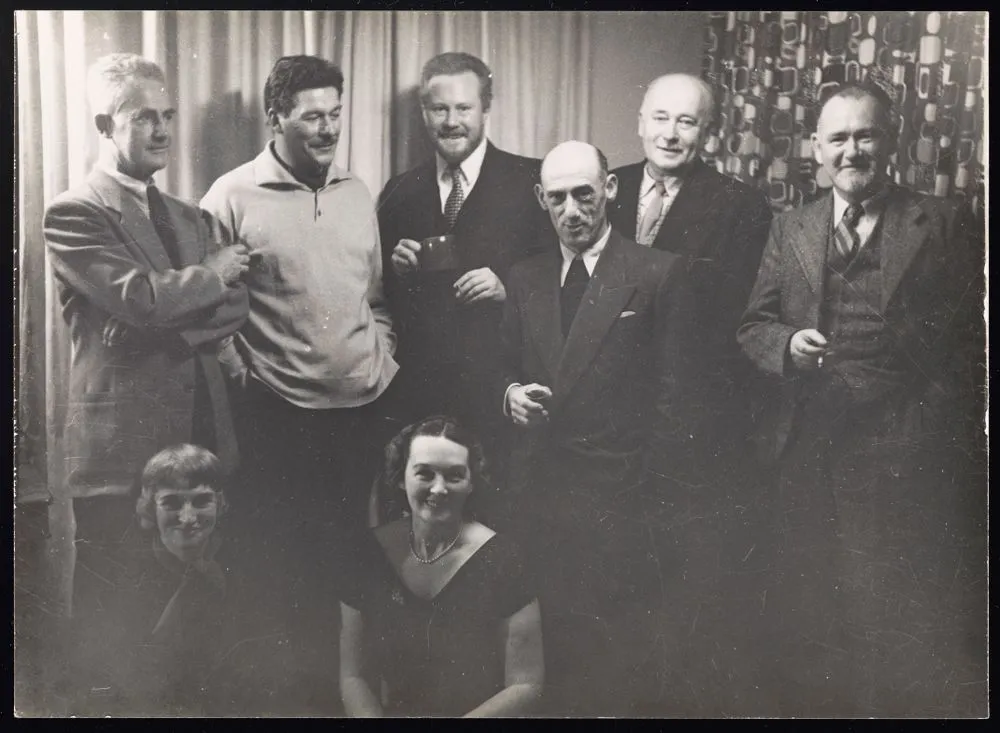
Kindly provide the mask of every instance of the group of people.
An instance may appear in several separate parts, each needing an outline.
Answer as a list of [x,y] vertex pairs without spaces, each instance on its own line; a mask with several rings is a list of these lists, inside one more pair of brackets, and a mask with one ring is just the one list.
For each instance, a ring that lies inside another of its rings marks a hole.
[[[493,98],[491,70],[475,56],[449,51],[429,60],[421,73],[420,102],[435,158],[388,181],[376,204],[363,182],[333,162],[342,123],[343,73],[314,55],[281,57],[266,80],[263,99],[272,138],[257,157],[217,179],[197,207],[159,191],[151,176],[167,164],[175,106],[157,65],[130,53],[103,57],[91,68],[88,91],[101,146],[94,172],[48,207],[43,230],[73,348],[61,445],[76,519],[76,635],[100,647],[118,607],[138,643],[166,648],[111,681],[137,706],[194,699],[220,666],[192,673],[218,641],[219,598],[246,640],[281,628],[299,657],[314,659],[320,697],[340,700],[347,715],[497,716],[930,714],[974,710],[985,687],[985,500],[978,470],[982,241],[959,203],[906,191],[887,180],[895,130],[891,98],[876,86],[847,84],[817,105],[812,147],[833,188],[816,202],[774,218],[762,191],[717,172],[699,157],[716,114],[713,87],[697,77],[670,73],[649,84],[637,116],[644,161],[611,170],[602,151],[583,141],[563,141],[540,161],[499,150],[485,135]],[[143,597],[114,605],[106,595]]]

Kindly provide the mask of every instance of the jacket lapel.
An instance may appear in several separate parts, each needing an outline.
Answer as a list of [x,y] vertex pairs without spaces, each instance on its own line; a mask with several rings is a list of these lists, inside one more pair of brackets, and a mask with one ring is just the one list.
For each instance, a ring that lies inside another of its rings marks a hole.
[[906,192],[898,189],[893,189],[883,211],[882,238],[880,249],[880,261],[882,276],[881,307],[883,314],[915,254],[925,242],[926,236],[922,224],[926,217],[921,207],[906,205]]
[[555,399],[561,401],[572,389],[575,383],[587,369],[599,350],[606,334],[619,317],[635,288],[635,282],[629,282],[624,253],[621,244],[621,238],[613,230],[604,251],[599,259],[579,307],[561,354],[555,380]]
[[694,254],[700,252],[702,243],[711,230],[711,217],[706,217],[705,210],[714,204],[710,185],[711,179],[706,165],[697,161],[690,176],[683,182],[662,223],[653,244],[654,248],[661,249],[683,254]]
[[556,375],[564,343],[561,330],[559,292],[560,294],[561,251],[557,250],[554,255],[546,258],[543,266],[535,270],[535,279],[532,285],[531,295],[525,305],[528,328],[547,371],[552,376]]
[[619,175],[619,187],[615,205],[618,207],[620,214],[617,218],[616,228],[622,236],[634,240],[636,235],[639,194],[642,177],[643,163],[631,165],[623,169]]
[[90,185],[107,208],[116,211],[119,215],[122,228],[133,240],[151,268],[156,271],[164,271],[171,268],[171,263],[150,219],[140,209],[130,196],[125,194],[121,186],[110,176],[98,170],[91,174]]
[[833,209],[833,198],[832,193],[802,210],[799,220],[800,231],[797,236],[790,237],[790,246],[803,271],[804,276],[812,291],[817,294],[822,293],[823,271],[826,260],[829,230]]

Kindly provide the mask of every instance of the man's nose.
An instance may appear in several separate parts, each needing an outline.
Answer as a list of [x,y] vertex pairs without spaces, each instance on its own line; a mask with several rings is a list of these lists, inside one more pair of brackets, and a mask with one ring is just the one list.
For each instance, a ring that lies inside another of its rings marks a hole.
[[444,493],[446,489],[444,479],[442,476],[437,476],[434,480],[430,488],[431,493],[436,494]]
[[459,116],[458,111],[453,109],[449,109],[446,114],[445,121],[446,126],[450,127],[454,127],[458,126],[459,122]]
[[571,218],[578,216],[580,211],[578,202],[571,196],[567,196],[564,207],[564,217]]

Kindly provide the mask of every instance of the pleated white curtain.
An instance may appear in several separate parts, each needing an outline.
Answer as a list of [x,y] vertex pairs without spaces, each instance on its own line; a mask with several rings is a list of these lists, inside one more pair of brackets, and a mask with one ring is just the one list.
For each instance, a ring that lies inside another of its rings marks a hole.
[[589,137],[591,23],[586,13],[297,11],[16,11],[18,270],[18,496],[49,492],[53,498],[50,518],[54,533],[50,546],[54,572],[68,579],[72,521],[59,473],[62,388],[71,355],[45,255],[41,224],[45,207],[56,195],[85,179],[97,156],[97,140],[84,91],[87,66],[102,54],[125,51],[142,54],[162,65],[179,107],[170,166],[157,175],[159,185],[177,195],[197,201],[219,175],[255,156],[269,138],[262,102],[263,83],[276,58],[290,54],[315,54],[339,63],[346,77],[344,98],[346,118],[336,161],[360,176],[376,196],[387,179],[417,163],[431,152],[421,124],[416,93],[421,66],[436,53],[461,49],[483,58],[494,71],[494,104],[488,130],[491,139],[504,149],[538,158],[562,139]]

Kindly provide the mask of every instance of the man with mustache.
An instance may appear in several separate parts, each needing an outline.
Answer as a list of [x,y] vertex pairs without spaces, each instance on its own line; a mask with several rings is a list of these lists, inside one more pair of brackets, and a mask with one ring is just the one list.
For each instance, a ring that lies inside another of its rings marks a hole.
[[[496,372],[495,346],[510,266],[538,248],[541,237],[552,237],[544,216],[535,203],[532,188],[538,179],[540,161],[501,151],[485,135],[493,98],[492,72],[480,59],[465,53],[445,53],[430,59],[422,70],[420,94],[424,122],[435,151],[435,158],[389,181],[381,194],[379,209],[386,289],[399,330],[401,379],[399,412],[404,425],[438,411],[456,415],[475,428],[490,452],[495,474],[502,473],[503,450],[499,442],[505,434],[490,391]],[[428,263],[423,240],[441,235],[453,236],[454,260],[440,271]]]
[[395,339],[383,292],[378,228],[372,198],[364,183],[333,162],[342,122],[343,73],[334,64],[315,56],[287,56],[277,60],[264,86],[264,103],[273,138],[255,159],[225,174],[215,182],[200,203],[251,249],[251,267],[246,280],[250,295],[250,317],[222,354],[239,396],[240,436],[247,457],[245,477],[233,502],[234,544],[247,543],[238,551],[259,557],[262,563],[251,571],[266,576],[264,568],[279,562],[274,581],[287,575],[292,586],[284,597],[288,603],[303,606],[302,593],[330,587],[329,569],[316,554],[320,534],[334,534],[348,544],[351,533],[365,527],[369,490],[377,468],[380,400],[396,375]]
[[553,716],[662,714],[659,654],[654,643],[663,612],[669,616],[669,588],[662,588],[654,524],[661,495],[649,476],[664,473],[684,447],[694,378],[690,361],[693,319],[691,297],[681,257],[641,246],[623,237],[609,225],[606,211],[618,188],[603,153],[588,143],[569,141],[556,146],[545,158],[536,192],[539,204],[548,213],[560,244],[512,267],[500,335],[503,374],[495,389],[496,403],[516,428],[516,439],[510,463],[510,491],[514,528],[537,562],[544,589],[541,596],[546,652],[546,693]]
[[217,356],[220,340],[238,329],[247,317],[247,293],[242,281],[249,259],[245,245],[227,246],[217,222],[194,207],[160,191],[151,177],[168,164],[176,107],[158,65],[135,54],[113,54],[97,59],[88,73],[88,97],[100,143],[98,162],[84,183],[56,197],[44,215],[45,245],[55,276],[63,315],[68,325],[72,350],[59,452],[64,461],[60,474],[73,501],[77,559],[75,600],[86,607],[91,585],[95,590],[117,571],[112,557],[132,519],[133,502],[128,498],[135,477],[150,455],[168,444],[193,441],[216,450],[226,471],[234,472],[238,458],[225,384]]
[[[763,192],[718,172],[699,158],[715,119],[714,93],[709,83],[692,75],[676,73],[661,76],[649,84],[638,112],[638,132],[645,160],[613,170],[619,182],[618,197],[609,207],[609,218],[617,231],[645,246],[681,255],[695,298],[694,318],[699,338],[693,349],[704,382],[697,419],[690,422],[691,450],[687,456],[676,456],[669,469],[670,495],[665,507],[670,532],[666,534],[671,580],[673,634],[664,629],[673,669],[685,677],[674,686],[681,691],[696,689],[686,714],[719,714],[742,682],[752,685],[752,675],[741,674],[737,662],[754,656],[740,652],[727,662],[707,649],[729,650],[753,637],[738,633],[732,617],[742,615],[749,588],[731,573],[747,568],[743,558],[755,542],[756,502],[745,499],[754,489],[750,443],[752,401],[760,397],[754,366],[740,349],[734,337],[756,275],[772,215]],[[693,704],[696,698],[711,700],[711,708]],[[720,640],[733,633],[732,644]]]
[[777,462],[780,475],[772,514],[778,549],[769,563],[766,608],[773,622],[770,656],[763,660],[777,676],[767,682],[780,694],[778,715],[960,715],[985,713],[985,486],[981,476],[979,368],[984,352],[982,328],[982,233],[958,202],[912,192],[889,183],[887,167],[897,139],[890,97],[878,86],[846,85],[822,103],[812,144],[821,182],[830,181],[832,193],[775,219],[737,339],[759,369],[781,383],[781,396],[760,431],[765,458]]

